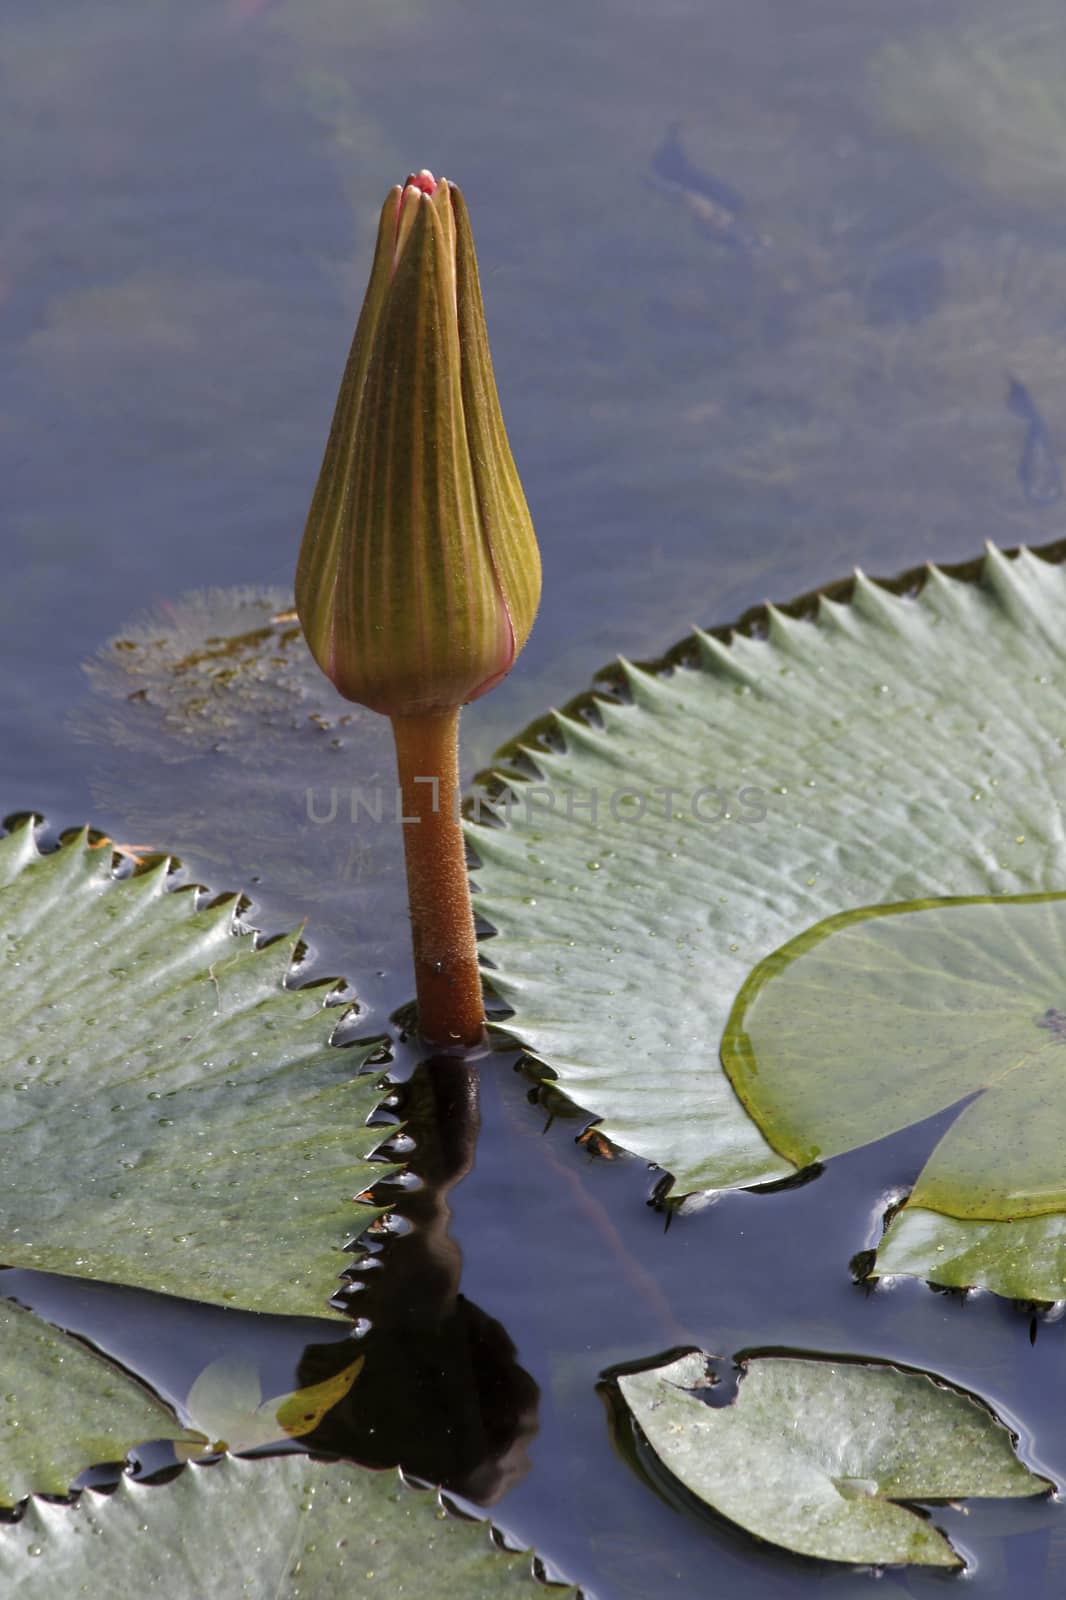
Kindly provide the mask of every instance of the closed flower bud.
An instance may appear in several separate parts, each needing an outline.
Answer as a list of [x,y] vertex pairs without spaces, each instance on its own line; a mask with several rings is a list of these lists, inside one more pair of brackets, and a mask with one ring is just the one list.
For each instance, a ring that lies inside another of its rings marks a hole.
[[390,192],[382,211],[372,273],[344,375],[295,575],[297,611],[314,658],[344,696],[396,718],[456,708],[490,690],[511,668],[533,625],[540,593],[540,562],[532,524],[504,429],[492,369],[473,243],[463,198],[456,187],[423,171]]

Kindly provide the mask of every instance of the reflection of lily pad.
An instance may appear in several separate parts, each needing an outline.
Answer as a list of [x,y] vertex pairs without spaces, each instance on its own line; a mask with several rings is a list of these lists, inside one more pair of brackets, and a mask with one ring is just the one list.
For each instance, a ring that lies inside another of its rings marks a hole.
[[76,1477],[90,1465],[123,1460],[135,1444],[161,1439],[186,1440],[192,1449],[201,1449],[204,1441],[177,1425],[171,1412],[123,1373],[105,1364],[79,1343],[8,1301],[0,1306],[0,1335],[3,1347],[3,1393],[0,1399],[0,1505],[10,1507],[30,1493],[64,1495]]
[[[944,1240],[938,1237],[942,1216],[959,1255],[969,1239],[971,1282],[1017,1297],[1056,1299],[1066,1296],[1066,1136],[1062,1092],[1066,1039],[1066,897],[936,902],[847,913],[821,923],[758,965],[742,989],[726,1030],[722,1059],[738,1094],[772,1144],[798,1166],[853,1148],[950,1107],[979,1091],[939,1141],[889,1232],[888,1256],[899,1239],[911,1253],[918,1237],[924,1242],[923,1275],[943,1282]],[[897,1255],[895,1270],[915,1270]]]
[[[393,1474],[287,1455],[258,1463],[226,1458],[215,1466],[186,1468],[174,1484],[152,1488],[125,1479],[106,1500],[86,1493],[73,1508],[33,1500],[20,1523],[0,1529],[0,1579],[24,1600],[48,1600],[65,1593],[150,1593],[165,1600],[210,1594],[216,1600],[258,1595],[314,1596],[316,1600],[351,1600],[373,1593],[402,1595],[407,1600],[491,1600],[500,1594],[544,1592],[534,1588],[530,1552],[512,1553],[495,1545],[486,1525],[445,1514],[435,1494],[409,1489]],[[575,1589],[553,1591],[574,1600]]]
[[735,1401],[725,1406],[706,1403],[706,1358],[693,1353],[665,1365],[618,1378],[622,1394],[658,1459],[691,1493],[749,1532],[794,1552],[827,1560],[878,1565],[913,1563],[950,1567],[962,1564],[943,1534],[900,1502],[1037,1495],[1051,1487],[1016,1460],[1008,1432],[978,1403],[920,1373],[822,1359],[754,1358],[746,1362]]
[[234,899],[197,909],[191,892],[170,893],[164,865],[121,881],[112,875],[109,851],[88,846],[83,837],[42,858],[25,826],[0,842],[0,1017],[0,1094],[4,1102],[5,1156],[0,1174],[0,1260],[116,1282],[281,1314],[319,1315],[346,1263],[343,1241],[374,1213],[357,1211],[351,1200],[389,1169],[366,1161],[386,1134],[364,1124],[381,1099],[380,1074],[357,1077],[375,1043],[332,1048],[322,991],[287,992],[296,936],[262,947],[234,927]]
[[[234,1357],[223,1357],[209,1364],[192,1385],[184,1408],[198,1430],[217,1448],[237,1453],[276,1444],[288,1438],[300,1438],[317,1429],[329,1411],[346,1396],[364,1366],[365,1358],[362,1354],[344,1368],[319,1383],[264,1400],[257,1371],[251,1363]],[[186,1455],[200,1452],[179,1452]]]
[[754,1183],[790,1174],[795,1166],[762,1138],[718,1065],[718,1047],[733,1000],[753,965],[818,920],[851,907],[937,896],[1047,892],[1065,887],[1066,665],[1061,618],[1066,611],[1066,570],[1029,554],[1010,561],[993,550],[975,582],[930,571],[920,593],[901,596],[859,579],[849,603],[822,598],[814,621],[770,613],[766,637],[696,638],[685,661],[662,673],[625,669],[626,703],[599,701],[591,719],[557,718],[552,741],[529,746],[538,781],[514,779],[509,827],[474,827],[480,910],[500,932],[484,946],[493,985],[516,1013],[508,1028],[557,1076],[559,1087],[603,1120],[603,1133],[673,1173],[680,1191]]

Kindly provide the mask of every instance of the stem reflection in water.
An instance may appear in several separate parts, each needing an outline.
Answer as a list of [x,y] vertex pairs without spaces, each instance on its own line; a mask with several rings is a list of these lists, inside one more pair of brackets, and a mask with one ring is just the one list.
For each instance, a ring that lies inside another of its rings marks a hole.
[[[419,1187],[404,1192],[396,1207],[409,1229],[387,1240],[372,1269],[359,1272],[358,1310],[371,1320],[365,1342],[368,1361],[360,1380],[315,1433],[315,1447],[348,1451],[345,1440],[359,1434],[359,1459],[373,1465],[397,1460],[397,1441],[402,1441],[401,1463],[417,1476],[449,1487],[482,1505],[493,1504],[528,1471],[527,1446],[536,1430],[539,1392],[535,1382],[516,1362],[514,1345],[503,1327],[460,1293],[461,1251],[449,1232],[449,1193],[473,1167],[479,1125],[478,1066],[459,1058],[441,1055],[424,1060],[401,1090],[400,1116],[415,1145],[408,1168],[420,1181]],[[299,1368],[299,1384],[312,1385],[339,1365],[335,1346],[309,1346]]]

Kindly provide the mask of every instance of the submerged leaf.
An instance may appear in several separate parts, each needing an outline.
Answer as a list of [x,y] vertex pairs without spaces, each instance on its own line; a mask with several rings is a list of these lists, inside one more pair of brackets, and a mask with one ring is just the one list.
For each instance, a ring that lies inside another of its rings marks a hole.
[[109,851],[89,847],[84,836],[43,857],[25,826],[0,842],[0,918],[4,959],[0,965],[0,1080],[4,1157],[0,1172],[0,1258],[9,1265],[39,1267],[272,1313],[320,1315],[347,1261],[343,1241],[375,1215],[352,1200],[391,1169],[366,1160],[391,1130],[365,1126],[382,1097],[379,1072],[359,1077],[378,1040],[333,1048],[322,988],[302,993],[285,988],[297,940],[294,934],[262,947],[236,927],[234,899],[197,908],[192,892],[171,892],[164,864],[123,880],[112,876]]
[[[300,1438],[317,1428],[330,1410],[346,1396],[366,1362],[362,1354],[342,1370],[319,1383],[263,1400],[258,1372],[252,1363],[233,1357],[219,1358],[204,1369],[191,1388],[184,1407],[194,1427],[210,1441],[211,1447],[237,1453],[276,1444],[287,1438]],[[203,1450],[178,1451],[184,1459]]]
[[357,943],[365,974],[408,960],[409,931],[382,910],[403,896],[403,863],[393,746],[388,723],[374,713],[344,701],[315,665],[300,632],[290,595],[281,590],[230,589],[188,594],[129,624],[85,666],[96,702],[89,717],[79,711],[76,732],[101,752],[91,778],[94,799],[135,842],[171,849],[198,870],[243,883],[262,879],[294,905],[338,925],[347,943]]
[[83,1345],[10,1302],[0,1303],[0,1337],[3,1349],[3,1393],[0,1403],[0,1505],[10,1507],[30,1494],[65,1495],[76,1478],[89,1466],[125,1459],[133,1446],[153,1440],[187,1441],[189,1449],[202,1448],[202,1440],[177,1424],[171,1411],[121,1371],[103,1362]]
[[[402,1594],[406,1600],[489,1600],[499,1594],[535,1593],[529,1551],[511,1553],[492,1542],[487,1525],[445,1514],[435,1493],[408,1489],[393,1472],[376,1472],[342,1463],[325,1464],[292,1454],[258,1462],[225,1458],[215,1466],[187,1467],[174,1484],[153,1488],[124,1479],[108,1499],[87,1492],[72,1508],[32,1500],[21,1522],[0,1529],[0,1583],[23,1600],[50,1600],[63,1593],[148,1593],[166,1600],[209,1594],[216,1600],[233,1600],[250,1595],[307,1595],[319,1600],[350,1600],[366,1594]],[[576,1589],[552,1591],[576,1600]]]
[[[189,593],[130,624],[84,666],[91,686],[110,704],[105,731],[115,745],[145,756],[157,755],[172,765],[205,754],[233,756],[251,773],[286,743],[306,750],[299,731],[343,734],[352,724],[370,723],[337,698],[314,669],[287,591],[238,588]],[[94,737],[93,729],[82,729],[85,737]]]
[[859,577],[850,596],[821,597],[813,621],[769,611],[766,638],[734,634],[728,646],[705,634],[666,672],[625,668],[626,702],[598,700],[595,724],[576,716],[555,718],[553,746],[534,736],[526,747],[537,778],[513,778],[508,827],[472,827],[479,910],[499,931],[484,947],[490,983],[516,1012],[506,1027],[541,1060],[563,1090],[601,1120],[600,1133],[673,1173],[678,1192],[755,1183],[792,1174],[796,1165],[762,1137],[717,1061],[719,1045],[734,997],[754,965],[814,923],[848,908],[938,896],[1054,892],[1066,889],[1066,634],[1066,570],[1027,552],[1011,560],[991,549],[974,582],[930,569],[919,592],[900,596]]
[[827,1560],[880,1565],[911,1563],[953,1567],[962,1563],[941,1532],[899,1502],[1038,1495],[1052,1487],[1017,1461],[1008,1431],[972,1398],[935,1382],[926,1374],[818,1358],[754,1357],[745,1364],[735,1401],[720,1407],[701,1399],[707,1360],[698,1353],[618,1379],[622,1395],[660,1462],[691,1492],[722,1515],[761,1538],[798,1553]]

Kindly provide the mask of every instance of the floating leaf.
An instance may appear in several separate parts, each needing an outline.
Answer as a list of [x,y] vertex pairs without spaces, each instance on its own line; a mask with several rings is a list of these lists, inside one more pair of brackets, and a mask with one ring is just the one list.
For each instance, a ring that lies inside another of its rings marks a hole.
[[[125,1479],[108,1499],[85,1493],[74,1508],[32,1500],[21,1522],[0,1529],[0,1581],[22,1600],[54,1600],[54,1596],[146,1593],[178,1600],[207,1593],[219,1600],[251,1595],[307,1595],[319,1600],[347,1600],[374,1592],[402,1594],[405,1600],[481,1600],[514,1592],[534,1593],[530,1552],[512,1553],[494,1544],[486,1525],[445,1514],[435,1493],[408,1489],[393,1472],[375,1472],[342,1463],[327,1465],[292,1454],[255,1462],[225,1458],[215,1466],[187,1467],[174,1484],[153,1488]],[[577,1600],[576,1589],[556,1591]]]
[[[319,1383],[263,1400],[257,1368],[240,1358],[224,1357],[209,1364],[191,1387],[184,1408],[198,1432],[204,1435],[214,1448],[237,1453],[276,1444],[287,1438],[299,1438],[317,1429],[329,1411],[346,1396],[366,1362],[362,1354],[342,1370]],[[184,1458],[203,1451],[178,1451]]]
[[388,1132],[365,1123],[382,1098],[379,1073],[357,1078],[375,1044],[332,1047],[322,991],[287,991],[296,935],[261,948],[235,926],[235,900],[197,907],[192,892],[170,892],[164,864],[122,880],[111,872],[110,851],[89,847],[85,835],[42,858],[25,826],[0,842],[0,1101],[5,1145],[0,1181],[0,1259],[11,1265],[36,1267],[275,1313],[320,1315],[347,1261],[342,1246],[375,1213],[356,1209],[352,1199],[390,1169],[366,1161]]
[[898,1502],[1037,1495],[1052,1487],[1017,1461],[1008,1431],[972,1398],[933,1381],[930,1376],[886,1366],[778,1357],[754,1358],[745,1363],[735,1401],[724,1406],[706,1403],[706,1358],[698,1353],[617,1379],[624,1398],[656,1456],[685,1487],[719,1513],[759,1537],[797,1553],[828,1560],[881,1565],[911,1563],[950,1567],[962,1562],[938,1529]]
[[791,1174],[795,1166],[762,1138],[721,1069],[717,1052],[733,999],[753,966],[816,921],[849,908],[938,896],[1051,892],[1066,889],[1066,635],[1066,571],[1028,552],[1011,559],[992,549],[980,569],[956,578],[932,568],[901,595],[859,577],[851,590],[819,598],[813,619],[767,612],[765,637],[696,635],[689,652],[660,672],[624,666],[625,701],[598,700],[593,714],[555,717],[553,736],[525,744],[537,778],[512,777],[509,827],[472,826],[470,839],[480,859],[478,909],[499,931],[484,947],[490,982],[516,1013],[506,1026],[542,1061],[564,1091],[603,1120],[601,1133],[673,1173],[679,1192],[754,1183]]
[[125,1374],[103,1362],[82,1345],[10,1302],[0,1303],[0,1336],[3,1346],[3,1391],[0,1401],[0,1505],[10,1507],[30,1494],[66,1495],[73,1481],[90,1465],[124,1460],[134,1445],[153,1440],[187,1441],[190,1448],[202,1448],[203,1441],[178,1425],[169,1409]]
[[[1066,898],[1055,896],[929,902],[846,913],[818,924],[756,967],[740,992],[723,1039],[722,1060],[743,1103],[775,1147],[799,1166],[869,1142],[952,1106],[979,1091],[940,1140],[888,1232],[882,1269],[915,1271],[944,1283],[944,1254],[956,1278],[968,1256],[971,1282],[1019,1297],[1055,1299],[1066,1296],[1066,1115],[1061,1091],[1066,1047]],[[953,1247],[945,1247],[939,1213]]]

